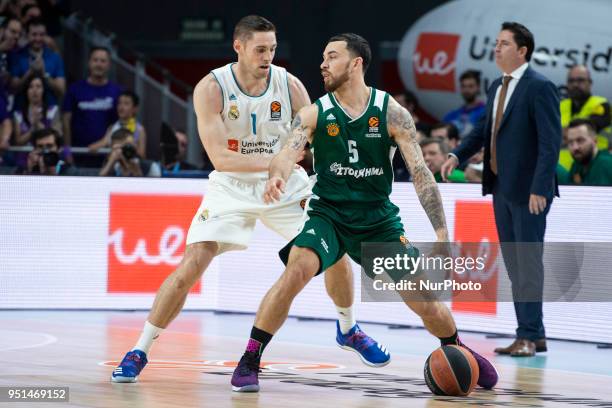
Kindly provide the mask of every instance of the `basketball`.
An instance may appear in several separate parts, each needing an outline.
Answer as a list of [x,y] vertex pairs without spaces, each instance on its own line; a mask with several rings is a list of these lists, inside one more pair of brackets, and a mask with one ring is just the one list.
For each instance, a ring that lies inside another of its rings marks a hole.
[[425,362],[424,373],[426,383],[430,390],[437,395],[454,396],[466,396],[470,394],[475,386],[479,376],[479,368],[475,359],[469,351],[464,347],[453,345],[447,345],[439,348],[432,352]]

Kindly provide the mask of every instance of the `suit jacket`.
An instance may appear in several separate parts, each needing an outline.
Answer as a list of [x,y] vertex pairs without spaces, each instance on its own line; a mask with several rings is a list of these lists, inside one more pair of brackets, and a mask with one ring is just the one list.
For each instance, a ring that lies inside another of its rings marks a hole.
[[556,87],[550,80],[528,67],[516,86],[504,112],[497,137],[497,158],[498,176],[494,174],[490,167],[492,122],[495,94],[502,81],[501,77],[495,80],[487,92],[487,100],[486,113],[471,132],[453,152],[461,163],[479,151],[484,144],[484,162],[482,188],[483,195],[492,194],[497,183],[496,194],[500,194],[510,201],[518,203],[527,203],[531,194],[541,195],[550,200],[559,195],[556,170],[562,138],[559,95]]

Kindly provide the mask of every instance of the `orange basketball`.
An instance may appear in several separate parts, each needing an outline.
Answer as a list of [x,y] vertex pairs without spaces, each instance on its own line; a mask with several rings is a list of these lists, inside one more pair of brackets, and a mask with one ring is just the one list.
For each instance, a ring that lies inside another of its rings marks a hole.
[[432,352],[426,361],[424,369],[424,374],[427,385],[432,392],[437,395],[456,396],[466,396],[470,394],[476,385],[479,375],[479,367],[474,357],[468,350],[463,347],[454,345],[447,345],[439,348]]

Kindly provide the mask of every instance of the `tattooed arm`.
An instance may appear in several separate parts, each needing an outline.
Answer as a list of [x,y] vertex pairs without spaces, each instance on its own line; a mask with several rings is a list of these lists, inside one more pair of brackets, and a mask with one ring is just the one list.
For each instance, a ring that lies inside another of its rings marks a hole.
[[291,135],[288,141],[278,154],[272,159],[269,169],[269,177],[264,195],[264,201],[268,203],[275,200],[279,200],[281,195],[284,191],[285,182],[287,181],[295,164],[300,158],[305,145],[309,142],[316,127],[318,109],[316,105],[312,104],[303,108],[298,112],[293,121],[291,127]]
[[[300,80],[296,77],[289,73],[287,73],[288,84],[291,104],[291,111],[292,118],[295,118],[298,112],[304,107],[311,105],[311,101],[306,89]],[[313,164],[313,157],[310,149],[305,149],[302,151],[303,157],[296,161],[307,168],[312,168]]]
[[412,176],[414,187],[421,203],[435,231],[439,241],[448,241],[448,232],[441,197],[434,176],[428,168],[423,158],[421,150],[417,140],[415,125],[410,113],[392,98],[390,96],[387,111],[387,124],[389,132],[398,146],[406,164],[409,169]]

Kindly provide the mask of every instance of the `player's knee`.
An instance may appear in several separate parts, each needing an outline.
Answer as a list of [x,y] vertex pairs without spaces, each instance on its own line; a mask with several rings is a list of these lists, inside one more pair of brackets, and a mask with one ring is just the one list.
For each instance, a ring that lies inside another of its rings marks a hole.
[[189,285],[189,287],[199,279],[212,259],[216,255],[218,248],[218,244],[215,242],[201,242],[199,243],[191,244],[187,246],[183,260],[179,269],[180,273],[177,274],[177,285]]
[[[298,251],[298,254],[291,256],[284,275],[287,282],[287,284],[301,288],[307,284],[316,274],[319,267],[317,255],[312,254],[312,256],[305,251]],[[316,259],[311,259],[313,255]]]
[[300,288],[306,285],[315,274],[311,271],[304,265],[299,263],[295,263],[293,264],[289,264],[286,269],[285,274],[286,279],[285,280],[286,284],[289,286]]

